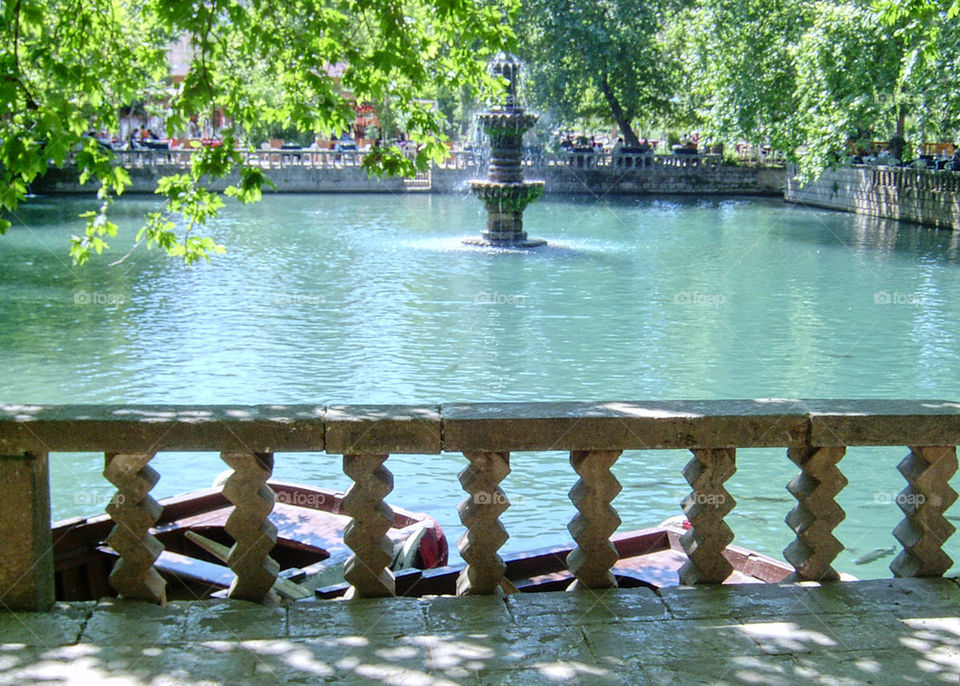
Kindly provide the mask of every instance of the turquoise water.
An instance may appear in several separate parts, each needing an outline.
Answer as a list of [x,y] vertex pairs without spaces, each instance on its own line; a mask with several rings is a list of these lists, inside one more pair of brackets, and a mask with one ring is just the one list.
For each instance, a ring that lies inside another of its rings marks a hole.
[[[229,251],[210,265],[189,268],[142,249],[118,266],[106,266],[125,252],[123,241],[82,270],[69,266],[66,237],[82,228],[75,218],[91,201],[37,198],[19,210],[14,228],[0,242],[0,401],[19,403],[436,403],[453,401],[655,399],[783,397],[960,398],[960,261],[956,237],[949,233],[826,211],[794,207],[772,199],[543,200],[526,211],[529,234],[550,239],[551,247],[528,254],[495,253],[461,246],[460,237],[478,234],[485,221],[479,203],[471,198],[416,195],[270,196],[254,207],[229,206],[212,230]],[[851,483],[839,498],[848,515],[837,534],[848,547],[837,567],[860,576],[888,576],[889,556],[869,565],[852,564],[864,552],[896,545],[890,532],[902,515],[892,500],[905,484],[895,467],[906,449],[851,449],[841,465]],[[566,494],[576,480],[565,453],[515,454],[504,488],[514,505],[502,518],[512,536],[504,550],[521,550],[569,539],[564,526],[574,513]],[[792,536],[782,519],[795,502],[783,487],[797,471],[781,450],[742,450],[729,489],[739,504],[728,518],[741,544],[778,556]],[[689,455],[664,451],[625,453],[614,469],[625,487],[615,504],[628,531],[680,513],[679,501],[689,489],[680,472]],[[460,455],[390,457],[396,485],[391,502],[435,515],[453,538],[462,531],[454,507],[464,496],[455,477],[466,463]],[[111,487],[100,477],[100,455],[53,455],[54,518],[100,511]],[[161,454],[157,497],[208,485],[225,466],[214,455]],[[336,456],[281,454],[277,460],[277,477],[342,488],[349,486]],[[129,236],[153,198],[120,201],[113,215]],[[948,549],[960,560],[959,538]]]

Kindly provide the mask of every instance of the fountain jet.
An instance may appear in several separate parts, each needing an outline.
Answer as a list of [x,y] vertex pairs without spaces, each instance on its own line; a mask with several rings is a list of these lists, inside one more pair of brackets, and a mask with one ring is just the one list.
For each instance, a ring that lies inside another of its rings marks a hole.
[[526,207],[543,193],[544,181],[525,181],[522,164],[522,137],[536,122],[538,116],[524,112],[518,101],[517,84],[521,64],[514,55],[501,52],[491,60],[488,68],[493,75],[503,77],[507,82],[505,101],[475,116],[490,140],[490,156],[487,180],[470,180],[471,191],[484,202],[488,216],[486,229],[480,238],[467,238],[464,242],[473,245],[514,248],[530,248],[546,245],[546,240],[529,238],[523,228],[523,213]]

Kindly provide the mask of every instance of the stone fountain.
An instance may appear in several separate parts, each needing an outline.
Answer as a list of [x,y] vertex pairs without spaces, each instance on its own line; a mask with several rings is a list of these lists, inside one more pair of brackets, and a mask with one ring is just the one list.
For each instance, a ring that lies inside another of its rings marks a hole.
[[476,115],[478,122],[490,140],[490,156],[487,180],[470,180],[472,192],[484,201],[488,216],[486,229],[480,238],[467,238],[464,242],[473,245],[512,248],[531,248],[545,245],[547,241],[529,238],[523,228],[522,216],[525,208],[543,193],[544,181],[525,181],[522,164],[522,137],[536,122],[538,116],[524,112],[518,101],[517,84],[521,64],[514,55],[501,52],[488,64],[492,75],[504,77],[507,83],[505,102]]

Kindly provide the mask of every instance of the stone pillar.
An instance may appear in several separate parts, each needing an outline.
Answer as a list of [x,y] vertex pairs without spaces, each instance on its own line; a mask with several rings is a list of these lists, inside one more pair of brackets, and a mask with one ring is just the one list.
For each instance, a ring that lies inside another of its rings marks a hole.
[[498,517],[509,507],[509,502],[498,484],[510,473],[509,452],[491,452],[472,451],[463,453],[471,464],[458,475],[464,489],[470,496],[458,505],[459,517],[467,530],[458,541],[458,548],[467,565],[457,578],[457,595],[491,594],[497,591],[504,577],[505,565],[497,552],[509,537]]
[[120,556],[109,577],[109,583],[122,597],[166,604],[165,581],[156,569],[154,563],[164,549],[163,544],[148,531],[160,518],[163,508],[148,494],[161,476],[147,464],[153,459],[155,453],[136,453],[126,454],[106,453],[104,477],[119,489],[105,509],[115,524],[106,541]]
[[567,528],[579,546],[566,557],[567,566],[577,579],[568,590],[579,588],[598,589],[615,587],[617,583],[611,569],[620,557],[609,538],[621,524],[621,520],[611,503],[623,488],[611,471],[611,467],[621,455],[621,451],[572,451],[570,457],[571,463],[580,478],[570,493],[570,498],[579,511]]
[[389,567],[392,559],[393,546],[387,534],[394,521],[394,512],[384,500],[393,489],[393,476],[384,465],[389,454],[344,454],[343,459],[343,472],[356,482],[348,490],[343,499],[344,510],[353,517],[345,529],[344,543],[354,552],[344,566],[344,578],[353,586],[349,597],[388,597],[396,594],[395,577]]
[[716,449],[691,449],[694,457],[683,470],[684,476],[693,489],[683,502],[683,510],[692,527],[681,537],[681,543],[689,559],[681,568],[679,572],[681,582],[685,585],[722,583],[733,571],[732,566],[722,553],[733,540],[734,534],[723,518],[734,508],[735,502],[722,484],[736,472],[735,448]]
[[277,530],[269,518],[275,503],[275,496],[267,481],[273,473],[274,453],[252,453],[222,453],[220,458],[234,470],[223,486],[223,494],[235,507],[225,524],[225,530],[235,541],[228,554],[227,564],[237,575],[229,590],[229,597],[259,602],[271,600],[270,594],[279,572],[279,564],[269,556],[276,544]]
[[51,607],[55,599],[52,545],[50,526],[50,500],[48,455],[44,453],[29,453],[20,455],[0,455],[0,609],[44,611]]
[[957,451],[955,446],[917,446],[910,448],[910,452],[899,465],[898,469],[908,482],[908,486],[898,495],[897,502],[905,517],[894,531],[894,535],[903,546],[903,550],[891,563],[890,567],[896,577],[941,576],[952,566],[952,560],[943,550],[943,545],[955,531],[955,527],[945,518],[944,513],[957,499],[957,494],[948,483],[958,469]]
[[802,473],[790,482],[787,489],[799,502],[784,520],[796,534],[796,538],[784,551],[784,558],[794,566],[796,572],[787,579],[793,581],[823,581],[839,579],[839,574],[830,566],[843,547],[832,531],[845,519],[845,513],[834,498],[849,483],[836,465],[845,455],[845,447],[809,447],[788,449],[788,458],[802,468]]

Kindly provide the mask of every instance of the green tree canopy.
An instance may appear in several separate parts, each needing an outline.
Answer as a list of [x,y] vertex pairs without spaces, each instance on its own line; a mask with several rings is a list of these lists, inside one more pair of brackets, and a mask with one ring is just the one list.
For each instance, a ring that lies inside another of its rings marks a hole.
[[807,25],[805,6],[810,3],[767,0],[703,0],[686,12],[670,31],[670,42],[681,55],[686,72],[686,88],[706,137],[712,139],[772,144],[779,149],[793,149],[797,144],[794,118],[797,111],[795,87],[796,71],[791,51]]
[[670,108],[672,61],[660,40],[671,3],[634,0],[525,0],[518,28],[522,54],[529,66],[529,88],[534,105],[542,111],[555,113],[557,119],[567,121],[578,118],[587,118],[602,112],[606,118],[616,121],[628,145],[639,145],[632,123],[639,116],[655,117]]
[[[310,131],[348,130],[353,117],[352,101],[388,103],[392,114],[421,149],[413,161],[387,147],[367,157],[364,164],[374,173],[410,173],[443,154],[443,116],[417,98],[430,88],[497,87],[484,68],[489,52],[511,47],[510,23],[519,9],[519,0],[149,0],[4,0],[0,17],[0,57],[4,76],[0,85],[0,207],[12,212],[24,198],[29,184],[51,166],[62,166],[72,158],[84,180],[99,180],[102,205],[88,216],[86,231],[73,239],[72,255],[79,263],[107,247],[105,239],[117,232],[106,213],[110,200],[129,184],[128,176],[86,132],[91,129],[119,130],[120,109],[140,101],[165,101],[168,136],[183,132],[190,117],[222,110],[232,123],[223,132],[223,147],[199,150],[188,173],[165,178],[159,188],[169,198],[164,211],[151,214],[138,237],[192,263],[222,249],[198,231],[224,200],[204,187],[203,180],[223,176],[240,165],[240,182],[226,192],[245,202],[256,200],[266,179],[258,168],[244,167],[237,146],[244,132],[264,123]],[[194,56],[183,83],[171,84],[165,48],[184,35],[190,38]],[[10,226],[9,220],[0,218],[0,233]]]
[[770,144],[788,153],[809,176],[835,163],[850,139],[888,140],[894,133],[912,135],[916,143],[926,134],[955,137],[960,92],[954,86],[960,54],[960,39],[955,20],[958,7],[956,0],[788,0],[700,0],[687,16],[690,31],[672,27],[672,43],[680,46],[693,101],[708,136]]

